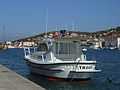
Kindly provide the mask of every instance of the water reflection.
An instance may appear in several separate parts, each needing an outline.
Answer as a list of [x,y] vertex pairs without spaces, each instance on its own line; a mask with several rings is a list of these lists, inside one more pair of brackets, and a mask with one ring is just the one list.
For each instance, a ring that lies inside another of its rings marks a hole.
[[[33,74],[29,74],[27,77],[28,79],[38,84],[42,87],[46,89],[47,90],[114,90],[112,89],[116,90],[120,90],[120,81],[115,80],[112,78],[100,77],[102,78],[95,78],[90,80],[82,81],[84,80],[80,81],[73,81],[57,80],[50,80],[47,78],[39,75]],[[108,80],[109,79],[111,80]]]
[[46,88],[48,90],[74,90],[72,89],[77,90],[78,90],[83,87],[85,89],[83,90],[88,90],[88,88],[92,82],[91,80],[81,81],[72,81],[58,80],[50,80],[46,77],[44,77],[39,75],[33,74],[31,74],[27,76],[28,78],[29,79],[34,82],[38,84],[44,88]]

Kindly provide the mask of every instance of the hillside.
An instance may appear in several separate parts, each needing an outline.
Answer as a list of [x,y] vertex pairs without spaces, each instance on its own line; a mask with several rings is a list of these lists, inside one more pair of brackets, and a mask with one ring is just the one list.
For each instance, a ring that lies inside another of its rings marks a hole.
[[113,28],[106,30],[94,32],[83,32],[69,31],[63,30],[57,31],[47,32],[47,34],[46,33],[42,33],[37,35],[25,38],[24,38],[17,40],[16,40],[12,42],[19,41],[33,41],[40,40],[45,37],[45,35],[49,36],[52,35],[53,35],[52,38],[53,38],[55,33],[57,32],[58,33],[62,31],[65,31],[65,33],[64,37],[74,37],[83,38],[81,39],[89,37],[94,38],[101,38],[106,37],[111,34],[114,34],[118,36],[119,38],[120,34],[120,27],[115,27],[117,28]]

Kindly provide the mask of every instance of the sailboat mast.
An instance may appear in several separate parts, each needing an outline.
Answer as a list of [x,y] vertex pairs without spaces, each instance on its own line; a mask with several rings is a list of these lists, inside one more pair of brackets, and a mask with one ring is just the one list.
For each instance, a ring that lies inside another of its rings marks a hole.
[[75,25],[73,21],[72,24],[72,31],[75,31]]
[[48,24],[48,9],[46,9],[46,13],[45,22],[46,23],[45,26],[45,34],[47,38],[47,36]]
[[2,28],[3,32],[3,41],[5,44],[6,39],[5,41],[5,30],[6,28],[4,24]]

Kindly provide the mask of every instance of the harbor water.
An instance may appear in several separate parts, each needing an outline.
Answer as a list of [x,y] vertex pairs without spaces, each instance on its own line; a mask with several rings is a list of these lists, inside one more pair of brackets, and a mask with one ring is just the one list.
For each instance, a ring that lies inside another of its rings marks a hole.
[[24,56],[23,49],[9,49],[7,50],[1,50],[0,53],[0,64],[1,64],[16,72],[21,75],[38,84],[42,87],[46,89],[47,90],[120,90],[120,51],[118,50],[110,50],[106,49],[102,50],[98,50],[88,49],[87,54],[87,59],[90,60],[97,60],[97,68],[102,70],[102,72],[94,74],[91,80],[83,81],[74,81],[52,80],[48,78],[42,76],[30,74],[29,68],[26,64],[24,58]]

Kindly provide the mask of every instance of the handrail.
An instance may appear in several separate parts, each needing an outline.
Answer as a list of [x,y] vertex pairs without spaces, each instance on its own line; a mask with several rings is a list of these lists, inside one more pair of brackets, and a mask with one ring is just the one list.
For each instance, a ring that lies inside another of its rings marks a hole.
[[[31,54],[32,53],[36,52],[36,48],[34,47],[24,47],[24,55],[26,56]],[[32,52],[32,50],[33,50],[33,51]]]

